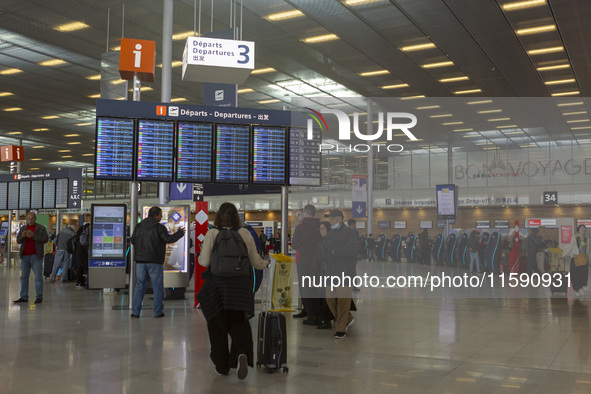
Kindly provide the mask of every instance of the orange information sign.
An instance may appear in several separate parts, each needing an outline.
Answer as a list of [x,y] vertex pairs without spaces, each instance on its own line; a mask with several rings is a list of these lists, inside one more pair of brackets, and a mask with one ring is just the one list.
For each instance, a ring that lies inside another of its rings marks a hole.
[[4,162],[15,161],[24,161],[24,150],[23,146],[8,145],[10,146],[1,146],[1,159],[0,161]]
[[156,46],[155,41],[135,39],[126,38],[122,38],[119,63],[119,72],[122,79],[131,81],[136,73],[141,81],[150,82],[154,82],[155,65],[156,55]]

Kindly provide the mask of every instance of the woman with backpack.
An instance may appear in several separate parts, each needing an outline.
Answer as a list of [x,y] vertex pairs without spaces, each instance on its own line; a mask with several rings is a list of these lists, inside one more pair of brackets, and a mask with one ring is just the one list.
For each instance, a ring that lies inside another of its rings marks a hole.
[[[252,334],[249,321],[254,315],[253,270],[250,268],[263,269],[269,266],[269,262],[263,260],[258,253],[254,240],[249,231],[242,227],[237,209],[232,203],[223,203],[217,213],[214,223],[216,227],[209,230],[201,246],[201,252],[198,259],[200,265],[208,269],[202,275],[205,281],[197,296],[206,319],[211,347],[210,357],[214,364],[216,374],[227,375],[231,368],[237,368],[238,379],[244,379],[248,373],[248,366],[253,366],[254,359]],[[229,348],[228,334],[232,340]]]

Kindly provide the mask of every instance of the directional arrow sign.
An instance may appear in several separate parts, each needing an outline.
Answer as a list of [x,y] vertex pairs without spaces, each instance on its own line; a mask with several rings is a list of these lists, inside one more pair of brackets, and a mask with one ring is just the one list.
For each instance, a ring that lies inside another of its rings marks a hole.
[[366,202],[356,201],[354,201],[352,207],[352,211],[354,219],[355,218],[361,218],[366,217]]
[[193,189],[192,184],[182,183],[171,183],[170,192],[170,200],[192,200],[193,196]]

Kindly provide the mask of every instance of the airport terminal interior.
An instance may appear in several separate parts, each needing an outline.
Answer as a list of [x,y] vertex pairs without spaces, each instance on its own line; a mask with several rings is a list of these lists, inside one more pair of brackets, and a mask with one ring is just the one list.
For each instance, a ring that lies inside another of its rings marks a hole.
[[[5,0],[0,6],[0,284],[0,393],[451,393],[591,393],[591,370],[589,260],[591,256],[591,6],[590,0]],[[207,323],[196,294],[203,284],[200,267],[192,258],[225,201],[236,205],[242,222],[252,228],[270,267],[257,274],[254,289],[255,316],[251,319],[255,364],[244,378],[217,375],[211,360]],[[352,295],[354,320],[339,338],[335,322],[322,330],[303,316],[301,262],[292,242],[308,205],[313,205],[320,223],[342,217],[360,236]],[[184,226],[188,234],[166,251],[164,317],[153,318],[154,294],[146,293],[140,318],[131,318],[130,288],[135,284],[134,248],[125,240],[152,206],[163,206],[163,224],[171,233]],[[43,247],[44,266],[57,256],[53,237],[70,227],[76,232],[89,222],[88,269],[77,272],[75,250],[72,271],[43,274],[42,302],[31,272],[27,299],[22,302],[21,247],[16,237],[31,210],[50,235]],[[286,329],[278,341],[286,366],[275,371],[257,363],[260,313],[270,308],[285,317]]]

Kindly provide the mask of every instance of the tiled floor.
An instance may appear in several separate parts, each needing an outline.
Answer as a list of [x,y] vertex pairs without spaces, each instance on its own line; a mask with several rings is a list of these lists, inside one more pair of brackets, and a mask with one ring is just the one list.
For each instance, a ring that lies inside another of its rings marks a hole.
[[[216,376],[209,358],[209,349],[205,321],[200,311],[192,309],[192,300],[165,302],[165,319],[154,319],[149,312],[140,319],[130,319],[128,310],[113,309],[129,304],[127,296],[121,294],[107,295],[95,290],[76,290],[73,283],[63,284],[45,282],[44,304],[13,304],[19,293],[19,269],[0,267],[0,393],[127,393],[328,393],[591,393],[591,345],[589,341],[589,301],[537,292],[534,298],[466,298],[459,289],[442,297],[423,297],[414,293],[371,293],[367,288],[358,293],[356,320],[343,341],[333,340],[331,330],[318,330],[288,316],[288,373],[267,374],[264,370],[251,369],[246,380],[240,381],[234,376]],[[385,267],[399,272],[420,269],[404,263]],[[378,271],[384,268],[379,264],[360,268]]]

